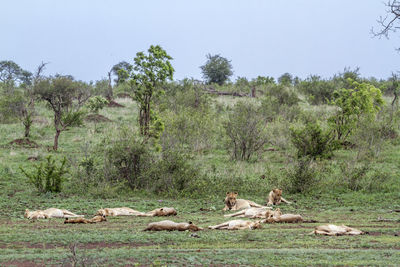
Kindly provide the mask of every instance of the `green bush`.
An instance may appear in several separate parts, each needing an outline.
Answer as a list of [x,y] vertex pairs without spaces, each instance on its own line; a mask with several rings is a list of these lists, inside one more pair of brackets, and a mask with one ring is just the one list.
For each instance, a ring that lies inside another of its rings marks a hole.
[[36,172],[29,173],[20,166],[20,169],[30,181],[28,182],[35,186],[39,193],[54,192],[61,192],[62,184],[64,180],[64,176],[68,171],[65,166],[66,162],[66,158],[63,159],[60,166],[57,165],[54,159],[53,160],[51,155],[46,158],[45,164],[41,163],[40,165],[35,165]]
[[299,129],[291,128],[291,141],[297,149],[297,157],[300,158],[307,156],[311,157],[312,159],[316,159],[317,157],[330,158],[335,147],[334,144],[334,137],[332,132],[328,132],[324,131],[317,122],[308,122],[304,127]]
[[290,193],[302,193],[306,192],[311,191],[314,185],[317,181],[317,177],[318,173],[315,167],[314,161],[308,157],[303,157],[296,160],[293,164],[291,168],[287,170],[288,188]]

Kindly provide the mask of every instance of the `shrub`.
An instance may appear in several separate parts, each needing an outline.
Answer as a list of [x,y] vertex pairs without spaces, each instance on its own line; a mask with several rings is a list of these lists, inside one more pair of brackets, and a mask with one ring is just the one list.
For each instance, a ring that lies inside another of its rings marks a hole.
[[267,134],[265,128],[266,122],[259,108],[255,107],[255,105],[248,102],[240,101],[233,108],[233,110],[228,119],[224,125],[225,131],[229,138],[228,149],[232,151],[232,155],[234,159],[246,160],[248,161],[253,154],[260,152],[268,141]]
[[46,158],[46,164],[35,165],[36,172],[29,173],[20,166],[20,169],[30,181],[28,182],[35,186],[39,193],[54,192],[61,192],[62,184],[64,180],[64,176],[68,171],[65,166],[66,162],[66,158],[63,159],[60,166],[57,166],[55,160],[53,160],[51,155]]
[[300,158],[307,156],[312,157],[310,158],[315,159],[318,157],[323,157],[328,158],[332,156],[332,152],[334,148],[333,142],[334,138],[332,132],[323,131],[319,124],[316,122],[308,122],[304,127],[299,129],[291,128],[291,140],[297,150],[297,157]]
[[313,165],[313,160],[309,157],[303,157],[298,159],[294,163],[291,169],[287,170],[287,177],[289,184],[289,192],[294,193],[303,193],[311,190],[316,181],[317,172],[314,163]]

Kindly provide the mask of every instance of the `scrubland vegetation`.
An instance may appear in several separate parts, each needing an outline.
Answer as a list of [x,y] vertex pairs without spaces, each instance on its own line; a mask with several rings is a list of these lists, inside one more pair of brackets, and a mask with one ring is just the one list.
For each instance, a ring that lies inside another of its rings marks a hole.
[[[147,54],[138,54],[134,65],[124,62],[117,64],[109,74],[110,79],[87,83],[65,75],[43,76],[43,63],[34,75],[9,62],[3,62],[0,86],[0,175],[0,246],[5,253],[0,256],[0,262],[28,261],[87,264],[110,264],[119,257],[118,263],[161,264],[233,264],[308,265],[312,264],[373,265],[395,265],[400,260],[398,215],[393,211],[400,208],[400,110],[397,96],[400,89],[400,81],[396,75],[384,80],[360,77],[358,69],[346,69],[328,78],[312,75],[304,80],[287,73],[276,79],[266,76],[250,79],[239,77],[235,82],[207,79],[208,84],[190,78],[174,82],[171,58],[160,47],[152,47]],[[58,221],[28,223],[22,220],[24,208],[39,209],[55,206],[90,215],[100,207],[126,206],[141,210],[164,206],[176,206],[180,220],[192,220],[203,226],[222,220],[222,201],[227,191],[239,191],[239,196],[264,204],[269,190],[282,187],[286,199],[294,201],[294,205],[280,208],[324,222],[346,223],[376,234],[362,237],[320,238],[304,235],[313,229],[312,223],[302,229],[296,226],[270,225],[259,231],[228,233],[203,232],[198,239],[187,233],[162,233],[150,234],[140,232],[151,218],[113,218],[103,225],[65,227]],[[149,62],[155,61],[159,69],[148,75]],[[392,221],[379,221],[378,216]]]

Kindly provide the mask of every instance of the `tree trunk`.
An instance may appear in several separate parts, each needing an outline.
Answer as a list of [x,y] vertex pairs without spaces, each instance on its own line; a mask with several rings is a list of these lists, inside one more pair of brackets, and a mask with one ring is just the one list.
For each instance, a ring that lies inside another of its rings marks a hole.
[[56,132],[56,134],[54,139],[54,143],[53,150],[56,151],[57,151],[58,147],[58,139],[61,132],[62,131],[57,129]]
[[29,138],[30,134],[30,126],[32,125],[28,124],[23,125],[25,126],[25,131],[24,136],[25,138]]

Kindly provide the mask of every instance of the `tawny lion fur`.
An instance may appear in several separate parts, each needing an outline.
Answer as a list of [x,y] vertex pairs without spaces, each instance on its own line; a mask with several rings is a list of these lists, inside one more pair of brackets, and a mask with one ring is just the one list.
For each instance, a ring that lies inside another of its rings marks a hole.
[[254,229],[258,229],[262,228],[261,222],[259,221],[236,220],[230,220],[232,221],[224,222],[224,223],[213,226],[209,226],[208,228],[210,229],[229,230],[238,230],[249,229],[253,230]]
[[236,192],[227,192],[225,200],[224,199],[225,206],[223,209],[223,211],[230,210],[236,210],[247,209],[253,207],[259,208],[263,208],[263,206],[256,203],[252,201],[248,200],[241,199],[237,199],[238,193]]
[[312,233],[316,234],[332,236],[349,235],[360,235],[365,234],[363,231],[343,225],[339,226],[331,224],[327,224],[329,225],[325,225],[317,226],[315,229]]
[[84,217],[84,215],[78,215],[71,212],[67,210],[54,208],[50,208],[45,210],[41,210],[31,211],[27,209],[25,210],[24,217],[30,219],[38,219],[57,218],[73,218]]
[[187,222],[178,223],[168,220],[164,220],[164,221],[149,223],[147,227],[144,231],[175,231],[173,230],[182,231],[187,231],[185,230],[193,231],[197,231],[202,230],[204,229],[195,225],[191,222],[185,223]]
[[85,224],[92,223],[96,223],[104,221],[108,221],[107,220],[105,215],[97,215],[91,219],[79,218],[66,218],[64,222],[64,224],[70,223],[74,224],[81,223]]
[[278,205],[282,202],[287,203],[285,204],[290,204],[292,203],[286,200],[282,197],[282,189],[276,189],[278,188],[271,190],[268,196],[268,200],[267,205]]
[[224,215],[224,217],[231,217],[250,218],[268,218],[275,215],[277,213],[275,212],[280,212],[280,210],[279,208],[274,211],[272,211],[270,207],[265,207],[261,208],[250,208],[236,212],[236,213]]
[[147,217],[164,216],[168,216],[177,215],[177,211],[173,208],[166,207],[155,209],[146,213],[144,212],[137,211],[130,208],[124,207],[120,208],[111,208],[99,209],[96,214],[98,215],[113,216],[134,216]]

